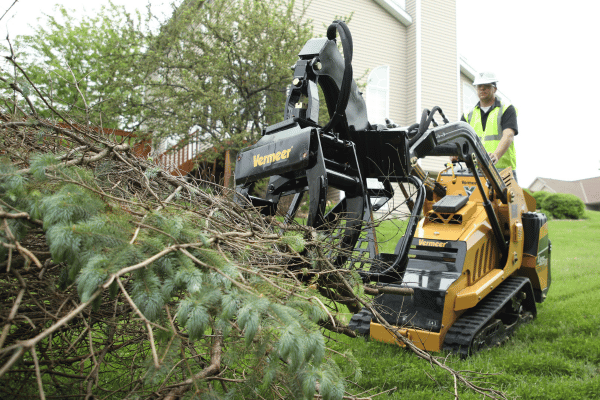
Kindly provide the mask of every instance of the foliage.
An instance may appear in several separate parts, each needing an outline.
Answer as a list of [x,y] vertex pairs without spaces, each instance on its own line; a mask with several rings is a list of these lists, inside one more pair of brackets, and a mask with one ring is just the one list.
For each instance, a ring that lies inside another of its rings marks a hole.
[[579,219],[583,218],[585,210],[585,205],[577,196],[570,194],[554,193],[556,194],[551,194],[544,198],[541,204],[542,211],[556,219]]
[[[142,121],[140,106],[143,102],[144,71],[139,68],[148,38],[147,20],[143,22],[139,14],[131,15],[123,7],[111,4],[107,7],[103,6],[99,13],[78,18],[63,6],[58,6],[58,16],[46,15],[45,25],[38,25],[33,35],[18,37],[14,45],[16,52],[11,58],[20,63],[27,72],[30,82],[25,78],[13,76],[28,95],[33,94],[32,83],[46,95],[55,109],[70,116],[92,121],[96,124],[111,128],[135,129]],[[50,117],[52,112],[37,98],[35,102],[41,116]],[[10,96],[10,89],[2,89],[3,95]],[[2,75],[9,75],[3,71]]]
[[199,129],[202,135],[216,145],[226,143],[227,148],[236,150],[254,142],[266,126],[281,120],[286,88],[290,81],[289,67],[295,62],[297,52],[311,36],[309,21],[302,21],[302,6],[294,0],[275,0],[267,2],[248,0],[217,0],[209,2],[198,0],[185,0],[152,41],[145,58],[149,69],[155,73],[148,85],[148,98],[145,111],[146,123],[153,132],[166,135],[178,132],[181,139],[191,129]]
[[550,194],[551,193],[544,191],[537,191],[532,194],[536,201],[536,206],[538,210],[542,208],[542,204],[546,197],[547,198]]
[[[8,57],[24,66],[29,79],[9,73],[13,68],[1,71],[0,80],[6,84],[0,89],[8,105],[12,99],[15,81],[25,97],[34,93],[34,87],[41,91],[57,111],[106,127],[151,132],[154,138],[175,138],[182,147],[190,140],[209,142],[221,150],[224,146],[235,151],[255,141],[266,126],[281,120],[286,89],[290,79],[289,67],[294,63],[298,51],[311,36],[310,23],[302,18],[304,5],[292,0],[274,0],[267,2],[248,0],[227,1],[180,0],[174,8],[171,18],[156,31],[149,30],[150,13],[145,21],[137,14],[131,15],[121,6],[103,7],[100,13],[79,19],[63,7],[59,7],[60,16],[47,16],[46,27],[40,26],[33,35],[18,38],[15,46],[16,52]],[[48,117],[51,112],[38,101],[34,99],[41,116]],[[221,151],[206,153],[208,159],[219,156]],[[5,46],[4,53],[11,53]]]
[[[115,398],[160,393],[164,396],[183,396],[195,385],[201,393],[216,398],[278,398],[277,392],[285,397],[312,398],[315,392],[327,399],[341,399],[345,386],[337,366],[332,360],[318,322],[331,318],[321,299],[316,301],[314,289],[297,287],[298,278],[284,270],[292,257],[298,263],[298,252],[313,252],[318,243],[308,240],[302,227],[291,228],[282,236],[275,234],[257,216],[241,213],[240,207],[223,195],[209,193],[160,171],[150,183],[145,172],[154,166],[127,154],[127,147],[112,146],[112,156],[102,160],[76,150],[63,135],[64,147],[55,145],[55,137],[44,137],[41,145],[45,153],[30,151],[41,146],[29,123],[11,122],[0,123],[2,138],[10,155],[0,158],[0,266],[3,320],[10,321],[0,340],[0,375],[3,397],[20,386],[27,386],[26,395],[37,395],[36,375],[46,394],[55,396],[104,394],[108,387]],[[93,140],[100,155],[106,139],[89,132],[82,136],[69,132],[79,140]],[[46,308],[47,316],[22,298],[25,290]],[[71,385],[68,377],[80,376],[87,385]],[[13,321],[6,315],[14,306],[19,317]],[[211,380],[223,379],[223,386],[210,385]],[[61,324],[69,324],[68,332],[60,331]],[[156,202],[172,192],[171,200]],[[48,333],[55,329],[62,333],[54,337]],[[21,358],[25,365],[14,364]],[[81,356],[81,363],[71,361]]]

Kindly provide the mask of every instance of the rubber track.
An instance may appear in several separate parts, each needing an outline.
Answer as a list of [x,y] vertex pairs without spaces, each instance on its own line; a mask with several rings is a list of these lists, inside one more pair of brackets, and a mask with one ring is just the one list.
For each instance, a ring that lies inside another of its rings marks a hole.
[[507,279],[488,295],[475,307],[465,312],[451,327],[446,334],[443,345],[443,350],[448,350],[468,357],[471,343],[476,333],[490,321],[501,309],[523,286],[529,282],[529,278],[512,276]]
[[364,307],[361,311],[353,315],[348,325],[349,328],[356,331],[362,335],[368,336],[370,331],[370,323],[373,316],[370,311],[365,308]]

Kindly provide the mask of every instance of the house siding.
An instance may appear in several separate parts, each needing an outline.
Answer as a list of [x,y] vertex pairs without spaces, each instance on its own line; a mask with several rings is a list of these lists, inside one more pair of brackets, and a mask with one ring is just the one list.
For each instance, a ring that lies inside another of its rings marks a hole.
[[417,34],[417,30],[421,23],[416,17],[417,0],[406,0],[406,10],[413,18],[414,23],[407,28],[406,46],[407,52],[405,64],[406,64],[406,76],[407,82],[406,89],[406,93],[404,105],[405,109],[404,118],[402,125],[407,126],[411,125],[417,121]]
[[[458,93],[457,83],[458,79],[458,61],[456,27],[456,4],[454,0],[437,1],[433,0],[420,0],[421,6],[421,63],[422,67],[421,80],[421,108],[431,109],[435,106],[439,106],[450,121],[455,121],[458,114],[458,107],[457,103]],[[426,157],[422,162],[422,167],[427,171],[438,172],[444,168],[444,164],[448,162],[448,157]],[[437,121],[441,124],[441,117],[435,117]]]
[[457,104],[458,89],[457,84],[458,58],[456,38],[456,5],[454,1],[448,0],[442,2],[430,0],[421,0],[422,31],[421,35],[422,39],[421,47],[422,59],[422,107],[430,109],[437,105],[441,107],[448,118],[453,120],[458,113]]

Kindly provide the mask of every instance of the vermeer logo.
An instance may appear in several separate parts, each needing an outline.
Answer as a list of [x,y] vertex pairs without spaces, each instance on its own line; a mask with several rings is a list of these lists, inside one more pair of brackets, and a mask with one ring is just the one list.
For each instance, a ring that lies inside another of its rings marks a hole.
[[282,160],[288,158],[290,153],[293,146],[288,149],[277,152],[269,154],[264,156],[256,155],[253,156],[254,167],[261,166],[267,164],[274,163],[272,162]]
[[475,186],[463,186],[464,189],[467,196],[470,196],[475,190]]
[[441,247],[445,247],[447,243],[448,242],[437,242],[424,240],[420,239],[419,242],[419,246]]

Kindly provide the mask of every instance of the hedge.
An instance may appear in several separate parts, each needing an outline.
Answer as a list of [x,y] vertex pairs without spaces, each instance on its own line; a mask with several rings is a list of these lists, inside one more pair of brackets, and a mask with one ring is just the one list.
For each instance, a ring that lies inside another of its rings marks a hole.
[[[577,196],[570,194],[557,193],[553,194],[549,194],[543,197],[541,204],[542,213],[543,212],[555,219],[582,219],[584,215],[585,207],[584,203]],[[544,192],[536,192],[540,194]]]
[[541,210],[543,201],[550,195],[550,193],[545,191],[537,191],[532,194],[536,201],[536,208]]

